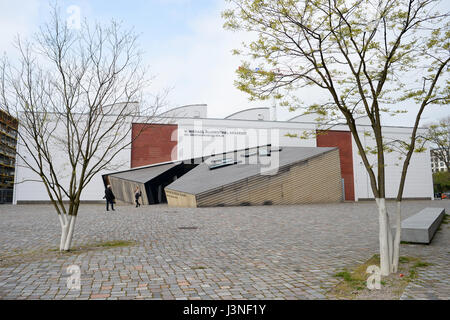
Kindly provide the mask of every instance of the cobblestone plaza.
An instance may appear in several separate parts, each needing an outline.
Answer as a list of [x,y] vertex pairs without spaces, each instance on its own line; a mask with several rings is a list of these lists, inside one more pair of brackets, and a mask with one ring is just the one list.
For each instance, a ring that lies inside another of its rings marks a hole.
[[[326,292],[339,281],[333,275],[342,269],[365,261],[378,251],[378,213],[374,202],[282,206],[197,208],[169,208],[166,204],[136,208],[126,205],[118,206],[116,212],[106,212],[103,205],[82,205],[78,216],[73,245],[87,248],[97,243],[119,240],[136,242],[131,246],[77,250],[62,255],[55,251],[59,244],[60,228],[56,213],[51,205],[0,206],[0,299],[334,299]],[[400,299],[450,299],[450,293],[450,240],[449,225],[443,223],[430,245],[402,245],[400,254],[423,258],[432,265],[420,271],[418,279],[410,283]],[[436,201],[405,201],[403,205],[403,219],[427,207],[443,207],[450,213],[450,200]],[[81,269],[81,290],[68,290],[66,281],[69,276],[65,270],[71,265],[79,265]],[[393,212],[395,204],[389,201],[388,208]]]

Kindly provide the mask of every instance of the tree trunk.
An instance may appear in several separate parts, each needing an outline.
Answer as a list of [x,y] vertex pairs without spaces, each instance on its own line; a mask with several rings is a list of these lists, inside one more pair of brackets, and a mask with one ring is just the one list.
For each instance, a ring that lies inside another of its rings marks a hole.
[[75,224],[77,216],[73,215],[75,216],[71,216],[71,217],[67,233],[67,238],[66,236],[64,247],[64,251],[69,251],[70,249],[74,231]]
[[396,223],[396,229],[394,242],[393,247],[393,251],[392,268],[392,272],[395,273],[398,271],[399,258],[399,254],[401,235],[401,201],[397,201]]
[[392,272],[392,268],[393,254],[394,249],[393,248],[393,240],[392,231],[390,223],[389,217],[386,213],[386,217],[387,221],[386,224],[387,224],[386,228],[388,237],[388,246],[389,254],[390,268],[390,272]]
[[61,224],[61,233],[60,246],[59,250],[62,251],[64,250],[65,243],[66,241],[69,228],[69,227],[67,223],[65,225],[62,221]]
[[376,202],[378,206],[379,214],[379,232],[380,254],[380,263],[381,275],[385,276],[389,275],[391,270],[390,265],[389,247],[388,224],[388,219],[385,202],[385,198],[376,198]]

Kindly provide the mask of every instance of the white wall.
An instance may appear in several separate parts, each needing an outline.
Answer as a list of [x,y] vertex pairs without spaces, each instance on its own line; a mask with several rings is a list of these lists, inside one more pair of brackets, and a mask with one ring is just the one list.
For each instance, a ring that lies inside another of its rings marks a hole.
[[[172,138],[179,141],[172,160],[188,159],[194,157],[271,143],[275,146],[293,146],[316,147],[316,138],[304,139],[289,137],[285,134],[296,134],[301,137],[305,131],[315,130],[315,125],[311,123],[290,122],[211,119],[175,119],[178,126],[177,134]],[[430,153],[427,151],[423,153],[415,153],[412,158],[408,172],[404,193],[404,197],[428,197],[432,200],[433,192]],[[32,171],[21,166],[18,159],[16,170],[15,201],[32,201],[48,200],[48,196],[42,182],[29,181],[40,179]],[[95,176],[82,194],[82,200],[102,200],[104,192],[101,174],[130,169],[131,159],[131,149],[127,148],[121,152],[114,160],[115,169],[101,172]],[[355,192],[355,200],[362,198],[373,198],[367,173],[353,140],[353,157]],[[396,196],[402,166],[396,166],[397,153],[386,154],[386,181],[387,191],[386,196],[390,198]],[[406,139],[412,128],[390,127],[384,127],[383,131],[385,138],[399,138]],[[59,170],[63,176],[68,160],[64,151],[55,144],[53,152]],[[186,130],[194,130],[203,130],[201,134],[193,136],[185,135]],[[373,138],[363,137],[365,146],[374,144]],[[337,126],[333,130],[348,130],[346,126]],[[362,137],[365,126],[358,126]],[[376,156],[370,156],[372,162]]]
[[305,124],[284,122],[266,121],[230,120],[214,119],[185,119],[178,121],[177,139],[178,143],[177,148],[177,159],[186,159],[210,155],[250,147],[254,147],[270,143],[274,146],[293,146],[316,147],[316,141],[315,137],[308,139],[295,138],[286,136],[286,134],[296,134],[300,137],[306,131],[315,129],[314,124]]
[[[14,204],[23,201],[49,201],[50,199],[46,190],[45,186],[38,175],[29,168],[26,167],[24,161],[17,157],[15,177],[16,182],[14,192]],[[112,170],[104,170],[95,175],[90,182],[82,192],[81,201],[102,201],[104,194],[104,189],[102,175],[111,172],[129,169],[131,161],[131,148],[128,147],[117,154],[110,166]],[[53,161],[61,185],[68,187],[70,180],[70,162],[67,153],[62,146],[55,141],[50,144]],[[19,140],[17,152],[21,154],[32,163],[31,156]],[[64,135],[64,126],[58,126],[54,136]],[[131,131],[126,139],[127,142],[131,141]],[[23,133],[23,128],[19,126],[19,131]],[[99,149],[98,154],[103,152]],[[131,126],[131,120],[129,125]]]
[[[403,198],[428,198],[433,199],[433,183],[432,179],[430,150],[420,153],[414,153],[411,159],[406,178]],[[386,196],[388,198],[396,198],[400,181],[404,156],[396,151],[391,153],[385,153]],[[358,150],[354,139],[352,139],[355,191],[355,200],[367,198],[374,198],[370,185],[369,177],[361,158],[358,154]],[[383,133],[384,141],[389,141],[395,139],[408,141],[412,130],[411,128],[397,127],[383,127]],[[364,136],[364,128],[370,128],[359,126],[358,131],[364,146],[375,147],[375,141],[372,137]],[[376,155],[369,154],[368,158],[370,163],[374,165],[374,171],[376,176]],[[403,160],[399,160],[401,156]]]

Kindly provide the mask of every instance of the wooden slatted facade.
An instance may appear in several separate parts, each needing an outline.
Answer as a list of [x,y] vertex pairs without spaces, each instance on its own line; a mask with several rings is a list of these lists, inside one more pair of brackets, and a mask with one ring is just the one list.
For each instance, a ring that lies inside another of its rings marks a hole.
[[140,199],[140,203],[144,205],[148,205],[149,203],[145,185],[144,183],[139,183],[116,178],[114,177],[110,177],[109,180],[113,191],[117,199],[121,201],[133,204],[135,203],[135,193],[134,193],[136,186],[139,186],[141,193],[142,191],[142,196]]
[[283,205],[316,203],[339,202],[343,200],[339,149],[334,149],[304,161],[296,162],[280,167],[277,173],[273,175],[255,175],[236,182],[196,194],[191,194],[170,189],[170,185],[165,188],[169,206],[182,207],[240,206],[245,205]]

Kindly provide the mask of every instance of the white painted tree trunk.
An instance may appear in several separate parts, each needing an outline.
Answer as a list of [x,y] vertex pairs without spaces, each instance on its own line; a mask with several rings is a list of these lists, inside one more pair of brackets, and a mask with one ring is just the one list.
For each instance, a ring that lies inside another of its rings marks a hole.
[[62,251],[64,250],[64,246],[67,238],[68,230],[69,229],[67,224],[61,223],[61,232],[60,247],[60,251]]
[[62,251],[64,250],[64,245],[67,237],[68,225],[65,217],[63,214],[59,214],[58,216],[60,221],[61,228],[61,232],[60,245],[59,250]]
[[388,248],[389,254],[390,268],[390,272],[392,272],[393,251],[393,240],[392,231],[388,214],[386,214],[386,218],[387,220],[386,224],[387,224],[386,228],[388,237]]
[[77,216],[71,216],[69,223],[69,225],[66,238],[65,240],[64,249],[66,251],[70,250],[72,240],[74,231],[75,224]]
[[399,257],[399,253],[401,238],[401,202],[399,201],[397,202],[396,223],[396,229],[394,242],[393,247],[392,271],[394,273],[398,272]]
[[390,263],[391,261],[389,253],[389,247],[388,224],[389,226],[385,200],[384,198],[377,198],[376,202],[378,206],[379,216],[379,232],[380,254],[380,263],[381,275],[386,276],[390,274]]
[[65,217],[60,216],[61,229],[60,250],[61,251],[66,251],[70,250],[70,248],[73,236],[76,219],[76,216],[70,216],[68,222]]

